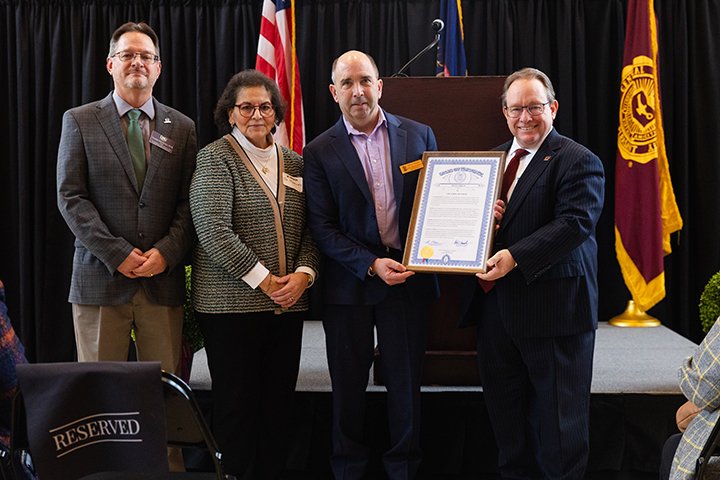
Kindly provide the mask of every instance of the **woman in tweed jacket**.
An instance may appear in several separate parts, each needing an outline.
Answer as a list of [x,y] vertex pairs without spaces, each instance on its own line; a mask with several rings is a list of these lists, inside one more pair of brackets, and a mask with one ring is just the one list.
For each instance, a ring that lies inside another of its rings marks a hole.
[[286,428],[299,367],[303,321],[309,306],[307,288],[314,282],[320,257],[306,227],[302,159],[298,154],[275,143],[271,134],[283,119],[285,109],[277,85],[258,71],[248,70],[232,76],[215,108],[215,120],[220,129],[230,133],[203,148],[198,154],[196,171],[191,184],[190,201],[192,216],[199,240],[193,256],[192,292],[195,311],[204,337],[212,383],[213,407],[213,428],[227,471],[238,478],[267,479],[279,477],[285,463]]

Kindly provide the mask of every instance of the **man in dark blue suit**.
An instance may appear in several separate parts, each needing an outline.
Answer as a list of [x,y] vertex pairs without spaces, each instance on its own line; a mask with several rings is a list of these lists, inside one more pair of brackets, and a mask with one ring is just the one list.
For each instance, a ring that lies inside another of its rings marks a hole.
[[341,119],[304,148],[306,194],[309,228],[324,258],[324,320],[329,368],[333,387],[332,470],[337,479],[363,479],[370,449],[363,442],[365,395],[373,353],[375,327],[382,361],[382,373],[387,389],[388,414],[391,446],[383,456],[383,465],[390,479],[414,479],[420,460],[419,437],[421,371],[426,339],[428,306],[438,293],[437,279],[432,275],[414,274],[400,263],[410,218],[418,175],[422,164],[418,161],[425,150],[436,150],[436,140],[430,127],[383,111],[378,103],[382,93],[382,82],[373,59],[362,52],[348,51],[333,63],[330,92],[342,111]]
[[601,161],[588,149],[555,131],[552,124],[559,108],[550,79],[539,70],[527,68],[511,74],[506,80],[502,99],[504,115],[514,139],[498,148],[508,152],[510,159],[505,174],[507,208],[494,241],[494,253],[489,259],[487,273],[477,275],[482,281],[475,302],[478,325],[478,356],[484,395],[499,450],[499,469],[503,478],[532,479],[582,479],[586,467],[589,448],[589,405],[598,298],[595,228],[603,206],[604,192],[604,173]]

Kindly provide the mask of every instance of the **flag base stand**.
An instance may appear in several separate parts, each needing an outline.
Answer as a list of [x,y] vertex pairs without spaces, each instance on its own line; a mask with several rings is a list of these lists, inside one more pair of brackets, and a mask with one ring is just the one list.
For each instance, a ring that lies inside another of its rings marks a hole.
[[656,327],[661,325],[659,320],[645,313],[643,310],[636,306],[633,300],[629,300],[626,309],[623,313],[612,318],[609,322],[610,325],[618,327],[644,328],[649,327]]

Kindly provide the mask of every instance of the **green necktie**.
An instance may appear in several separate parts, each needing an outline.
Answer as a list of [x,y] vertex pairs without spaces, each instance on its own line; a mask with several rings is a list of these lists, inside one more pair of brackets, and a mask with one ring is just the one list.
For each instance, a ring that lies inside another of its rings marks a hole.
[[128,145],[136,175],[139,189],[142,190],[146,171],[146,163],[144,141],[140,124],[138,120],[141,113],[140,109],[132,109],[126,113],[129,119],[127,134]]

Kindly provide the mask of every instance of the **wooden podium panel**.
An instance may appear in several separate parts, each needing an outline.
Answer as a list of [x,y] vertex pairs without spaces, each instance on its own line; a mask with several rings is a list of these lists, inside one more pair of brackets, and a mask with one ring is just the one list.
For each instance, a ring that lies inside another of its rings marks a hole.
[[[511,138],[501,107],[501,96],[505,77],[403,77],[405,78],[383,78],[383,94],[379,104],[388,112],[410,118],[431,126],[437,138],[439,150],[456,150],[475,151],[490,150]],[[429,333],[423,378],[423,385],[476,385],[480,384],[476,364],[476,332],[474,327],[458,328],[461,283],[468,280],[462,276],[450,275],[440,275],[441,297],[431,305]],[[376,383],[382,382],[381,374],[376,367],[375,374]]]
[[379,104],[390,113],[401,115],[431,126],[437,138],[439,150],[489,150],[510,139],[511,135],[508,130],[501,106],[502,88],[506,77],[492,76],[488,77],[425,77],[383,78],[383,93]]

